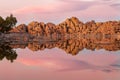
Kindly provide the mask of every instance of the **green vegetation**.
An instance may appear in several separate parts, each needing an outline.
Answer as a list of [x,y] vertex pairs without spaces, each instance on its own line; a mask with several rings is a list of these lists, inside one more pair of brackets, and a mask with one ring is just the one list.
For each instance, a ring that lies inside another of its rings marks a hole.
[[6,17],[6,19],[3,19],[0,15],[0,32],[5,33],[12,29],[12,27],[14,27],[16,25],[17,21],[16,17],[13,17],[12,13],[11,15]]
[[0,60],[3,60],[5,57],[8,61],[9,59],[12,63],[17,57],[17,54],[15,50],[14,50],[10,47],[9,46],[4,44],[2,46],[0,43]]

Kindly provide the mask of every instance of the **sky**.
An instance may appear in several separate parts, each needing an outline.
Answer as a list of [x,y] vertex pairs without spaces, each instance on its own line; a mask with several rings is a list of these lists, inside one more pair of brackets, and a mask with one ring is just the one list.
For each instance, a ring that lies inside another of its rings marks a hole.
[[52,22],[56,24],[60,23],[60,22],[65,20],[67,18],[73,17],[73,16],[77,17],[82,21],[84,22],[92,20],[101,21],[116,20],[120,20],[120,0],[0,0],[0,16],[6,17],[12,13],[16,18],[17,16],[18,24],[24,23],[27,24],[31,22],[31,21],[46,22],[44,23],[51,22]]

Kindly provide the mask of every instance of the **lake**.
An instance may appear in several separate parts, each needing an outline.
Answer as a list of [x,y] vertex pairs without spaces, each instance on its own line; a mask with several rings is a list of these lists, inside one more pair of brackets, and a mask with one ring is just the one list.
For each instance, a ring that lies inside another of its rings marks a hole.
[[34,39],[34,41],[32,40],[26,39],[20,40],[17,38],[10,40],[11,39],[3,40],[0,44],[0,60],[1,58],[0,65],[0,71],[1,71],[0,75],[0,79],[3,80],[120,80],[120,44],[119,40],[113,39],[115,38],[103,39],[101,41],[101,38],[97,39],[91,38],[80,38],[76,37],[78,38],[66,38],[55,40],[52,39],[47,41],[43,40],[38,40]]

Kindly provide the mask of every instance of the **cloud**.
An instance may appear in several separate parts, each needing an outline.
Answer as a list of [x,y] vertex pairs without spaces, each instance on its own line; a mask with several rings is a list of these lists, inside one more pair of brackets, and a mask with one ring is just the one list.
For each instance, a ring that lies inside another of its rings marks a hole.
[[91,7],[90,7],[86,10],[82,11],[82,13],[85,13],[87,15],[86,13],[88,13],[88,15],[92,17],[97,16],[97,17],[101,16],[105,17],[109,16],[107,17],[118,16],[119,15],[119,11],[118,11],[111,7],[106,5],[96,5]]
[[67,2],[72,1],[80,1],[87,2],[96,1],[100,1],[98,0],[56,0],[59,1],[63,1]]
[[119,19],[120,17],[120,11],[119,9],[114,7],[115,6],[111,6],[111,4],[115,3],[111,0],[112,1],[101,0],[103,1],[95,0],[89,1],[85,0],[87,1],[79,0],[56,0],[56,2],[54,2],[54,4],[47,5],[33,6],[22,7],[18,9],[12,11],[13,14],[17,17],[18,21],[22,23],[22,22],[27,23],[28,23],[35,20],[39,21],[50,22],[58,23],[62,21],[64,19],[68,17],[75,16],[83,20],[83,21],[87,21],[93,19],[98,21],[102,20],[106,21],[104,20],[112,20]]
[[118,7],[119,6],[120,8],[120,3],[115,3],[117,4],[113,4],[110,6],[117,6]]
[[12,11],[12,13],[17,14],[24,14],[37,13],[46,13],[51,11],[52,10],[51,6],[32,6],[28,7],[25,7],[18,9]]
[[101,0],[104,1],[112,1],[110,0]]
[[120,68],[120,65],[118,64],[113,64],[110,66],[112,66]]
[[54,3],[56,4],[51,5],[37,6],[29,6],[14,10],[12,12],[16,14],[20,14],[35,13],[53,13],[66,12],[77,11],[84,10],[93,5],[94,4],[96,4],[94,2],[90,2],[78,1],[70,1],[66,2],[65,0],[65,2],[61,1],[59,2]]

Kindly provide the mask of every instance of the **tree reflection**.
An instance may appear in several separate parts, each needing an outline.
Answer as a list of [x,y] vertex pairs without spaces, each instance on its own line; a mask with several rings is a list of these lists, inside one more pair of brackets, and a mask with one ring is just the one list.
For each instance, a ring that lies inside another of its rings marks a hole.
[[8,61],[9,59],[12,63],[17,57],[16,51],[12,49],[9,45],[2,44],[2,46],[0,43],[0,60],[3,60],[5,57]]

